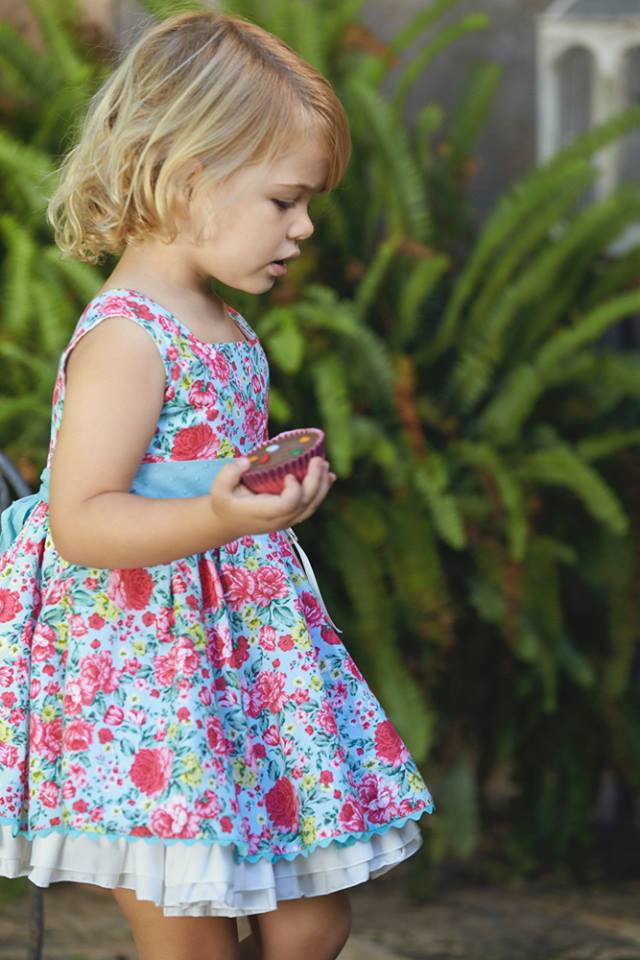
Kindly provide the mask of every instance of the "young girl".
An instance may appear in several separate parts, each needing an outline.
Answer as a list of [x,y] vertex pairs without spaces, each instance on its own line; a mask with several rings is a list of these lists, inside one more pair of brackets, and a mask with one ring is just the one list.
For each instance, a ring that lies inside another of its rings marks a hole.
[[[94,262],[105,252],[123,253],[114,270],[82,314],[61,360],[54,393],[50,449],[40,491],[4,512],[0,563],[0,874],[28,877],[39,886],[69,879],[110,888],[130,925],[140,960],[217,960],[251,956],[271,960],[326,960],[337,956],[349,935],[350,913],[346,888],[380,875],[418,850],[422,838],[416,821],[434,805],[415,763],[335,631],[304,555],[300,563],[290,528],[316,512],[336,478],[325,459],[314,457],[302,483],[289,476],[280,495],[251,493],[241,482],[250,449],[267,438],[268,363],[253,328],[212,290],[210,278],[255,295],[270,290],[313,230],[307,207],[312,194],[338,184],[351,150],[344,111],[327,81],[276,37],[241,19],[204,12],[170,18],[144,35],[95,96],[77,146],[66,158],[49,213],[62,251]],[[253,935],[239,946],[235,917],[249,917]]]

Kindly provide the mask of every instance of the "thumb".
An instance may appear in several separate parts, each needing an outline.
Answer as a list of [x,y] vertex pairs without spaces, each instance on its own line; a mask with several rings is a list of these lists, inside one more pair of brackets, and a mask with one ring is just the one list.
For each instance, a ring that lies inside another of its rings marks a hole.
[[250,466],[250,460],[246,457],[241,457],[230,463],[224,465],[220,470],[214,480],[214,484],[218,490],[222,490],[230,492],[239,484],[241,477]]

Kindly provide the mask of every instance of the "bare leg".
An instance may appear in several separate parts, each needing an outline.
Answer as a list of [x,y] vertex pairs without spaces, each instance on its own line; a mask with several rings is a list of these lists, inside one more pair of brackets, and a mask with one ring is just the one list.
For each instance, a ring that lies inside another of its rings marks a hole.
[[129,924],[138,954],[138,960],[240,960],[236,924],[233,917],[166,917],[161,908],[150,901],[142,901],[137,899],[133,890],[125,888],[115,888],[112,893]]
[[256,922],[260,932],[261,960],[336,960],[348,938],[351,927],[351,907],[346,891],[338,891],[328,895],[281,901],[276,910],[255,915],[252,919]]

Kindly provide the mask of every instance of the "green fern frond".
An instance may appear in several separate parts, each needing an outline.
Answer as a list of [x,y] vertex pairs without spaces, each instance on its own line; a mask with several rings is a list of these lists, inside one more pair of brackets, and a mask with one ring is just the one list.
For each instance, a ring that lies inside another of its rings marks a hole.
[[523,481],[532,482],[563,487],[573,492],[583,504],[586,509],[595,519],[613,532],[621,535],[628,529],[628,520],[623,507],[618,498],[597,472],[581,459],[568,445],[559,444],[526,456],[516,470],[516,474]]
[[380,286],[402,240],[402,236],[394,235],[382,242],[378,247],[373,261],[355,291],[354,313],[357,318],[362,320],[373,302]]
[[412,154],[407,135],[398,112],[376,91],[371,89],[359,79],[353,77],[347,86],[357,109],[366,121],[375,140],[386,171],[387,189],[390,197],[395,199],[402,211],[405,234],[421,242],[427,242],[429,230],[429,209],[420,171]]
[[494,449],[487,444],[467,441],[453,443],[449,448],[453,457],[459,458],[462,463],[487,471],[495,482],[506,516],[505,528],[511,557],[517,561],[522,561],[525,554],[528,532],[528,523],[525,511],[522,490],[511,474],[506,464]]
[[52,64],[46,56],[36,55],[33,47],[26,43],[17,31],[7,23],[0,21],[0,64],[3,60],[8,68],[13,70],[20,79],[24,92],[46,101],[51,94],[52,84]]
[[486,120],[489,107],[494,97],[497,86],[502,74],[502,69],[498,64],[490,63],[482,65],[473,71],[463,94],[452,113],[447,140],[451,147],[449,161],[452,166],[459,166],[463,159],[469,156],[480,133],[482,126]]
[[0,216],[0,232],[6,248],[5,258],[2,268],[2,305],[0,309],[0,332],[5,336],[16,337],[26,324],[31,304],[30,298],[31,274],[36,254],[36,246],[30,232],[22,228],[13,216],[6,214]]
[[326,442],[328,455],[337,476],[347,476],[351,469],[353,454],[353,440],[350,421],[352,409],[350,396],[346,386],[347,382],[346,370],[338,355],[327,354],[314,360],[311,370],[311,374],[315,392],[327,437]]
[[460,0],[434,0],[429,6],[418,11],[403,28],[396,32],[391,41],[391,52],[396,56],[402,53],[420,35],[426,31],[442,16],[451,8],[457,4]]
[[453,548],[460,549],[466,545],[466,535],[462,516],[454,496],[447,490],[448,482],[446,462],[442,456],[431,450],[427,459],[416,463],[412,470],[415,489],[429,509],[433,524],[441,538]]
[[86,66],[76,53],[69,30],[68,25],[77,19],[76,5],[75,0],[65,0],[64,4],[58,0],[54,3],[48,3],[43,0],[26,0],[37,20],[40,29],[51,54],[52,61],[59,70],[62,79],[73,84],[86,77]]
[[444,274],[450,267],[450,259],[445,255],[437,255],[425,260],[419,260],[411,270],[401,289],[397,307],[397,320],[392,333],[393,345],[402,348],[414,337],[423,318],[421,309],[424,302],[433,291]]
[[483,14],[470,14],[454,24],[444,29],[415,56],[401,74],[395,90],[393,101],[397,108],[403,109],[408,94],[414,84],[438,54],[452,45],[455,41],[468,34],[486,28],[489,24],[489,18]]

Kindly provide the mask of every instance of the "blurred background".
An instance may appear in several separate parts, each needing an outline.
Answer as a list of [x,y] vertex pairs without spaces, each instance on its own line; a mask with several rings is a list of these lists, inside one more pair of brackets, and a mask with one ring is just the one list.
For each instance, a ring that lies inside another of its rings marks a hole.
[[[330,196],[311,201],[316,231],[286,277],[263,298],[219,288],[258,330],[272,365],[271,432],[315,422],[327,431],[329,455],[339,482],[321,511],[299,531],[346,643],[418,762],[439,806],[422,824],[426,843],[405,867],[359,891],[371,957],[640,957],[640,925],[630,919],[636,913],[640,878],[640,0],[231,0],[220,7],[245,15],[284,39],[331,79],[351,118],[354,155],[343,184]],[[83,307],[112,267],[62,260],[44,218],[57,164],[71,145],[88,99],[122,52],[154,17],[211,6],[174,0],[0,0],[0,446],[34,490],[45,462],[56,364]],[[561,948],[529,931],[523,913],[536,902],[533,890],[565,890],[566,904],[599,889],[604,929],[624,929],[621,949],[585,940],[591,952],[558,952]],[[15,924],[27,919],[27,880],[0,881],[0,959],[20,960]],[[366,898],[385,888],[398,921],[377,930]],[[450,914],[446,890],[489,891]],[[463,915],[494,918],[483,941],[479,926],[462,942]],[[427,941],[440,915],[453,941]],[[518,943],[499,938],[508,919],[521,935]],[[73,942],[47,954],[71,960]],[[528,890],[528,899],[499,901],[495,897]],[[409,928],[425,935],[408,946]]]

